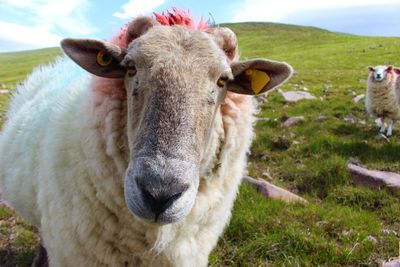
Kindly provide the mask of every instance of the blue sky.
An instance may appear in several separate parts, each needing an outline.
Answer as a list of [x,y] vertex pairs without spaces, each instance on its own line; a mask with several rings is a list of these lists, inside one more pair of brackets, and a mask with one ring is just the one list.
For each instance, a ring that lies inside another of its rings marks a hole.
[[69,37],[109,39],[125,22],[138,15],[149,14],[153,11],[161,12],[169,9],[174,6],[183,9],[189,9],[196,19],[202,17],[209,20],[211,14],[217,24],[227,22],[260,21],[277,22],[320,27],[333,31],[364,35],[391,36],[400,36],[400,0],[334,0],[330,1],[316,0],[290,0],[272,1],[250,0],[221,0],[185,1],[175,0],[171,1],[161,0],[114,0],[110,1],[80,0],[0,0],[0,52],[33,49],[44,47],[57,46],[62,38]]

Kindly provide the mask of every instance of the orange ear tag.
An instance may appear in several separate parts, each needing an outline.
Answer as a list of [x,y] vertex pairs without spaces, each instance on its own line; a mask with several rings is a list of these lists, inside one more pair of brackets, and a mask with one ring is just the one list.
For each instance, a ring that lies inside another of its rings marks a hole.
[[262,89],[266,86],[271,79],[270,78],[266,72],[254,69],[247,69],[245,72],[246,76],[247,76],[250,78],[251,82],[251,87],[253,91],[255,94],[259,94]]

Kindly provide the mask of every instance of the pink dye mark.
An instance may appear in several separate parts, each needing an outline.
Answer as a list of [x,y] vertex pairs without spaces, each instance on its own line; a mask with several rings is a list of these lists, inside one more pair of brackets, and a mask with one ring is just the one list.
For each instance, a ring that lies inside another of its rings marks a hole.
[[153,14],[156,20],[162,25],[169,26],[176,25],[180,25],[185,26],[188,28],[200,31],[205,31],[211,28],[210,24],[206,21],[204,21],[202,17],[197,25],[196,24],[193,18],[193,17],[187,9],[187,11],[183,10],[180,10],[175,7],[173,7],[172,11],[166,13],[165,15],[164,11],[162,14],[154,12]]
[[119,33],[111,39],[111,42],[116,45],[117,45],[122,48],[126,48],[126,36],[127,30],[129,23],[127,23],[121,28]]
[[[189,10],[180,10],[173,6],[172,11],[168,11],[167,13],[158,13],[154,12],[153,14],[155,19],[162,25],[167,26],[179,25],[184,26],[190,29],[201,31],[205,31],[212,28],[208,21],[204,21],[202,17],[197,24],[196,24]],[[128,26],[130,22],[121,28],[120,32],[110,40],[112,43],[117,45],[122,48],[126,48],[126,34]]]

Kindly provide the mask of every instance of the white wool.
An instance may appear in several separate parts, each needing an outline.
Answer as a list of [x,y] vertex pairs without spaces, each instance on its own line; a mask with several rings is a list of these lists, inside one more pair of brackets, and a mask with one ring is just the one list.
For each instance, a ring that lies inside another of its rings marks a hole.
[[252,101],[246,108],[239,108],[235,100],[228,97],[221,109],[216,115],[206,155],[211,156],[202,160],[200,186],[194,207],[187,217],[177,223],[161,226],[140,220],[131,213],[124,202],[123,177],[128,164],[128,149],[124,130],[126,118],[126,101],[117,97],[111,97],[90,89],[90,76],[67,59],[61,58],[53,66],[37,69],[19,89],[12,102],[8,116],[0,137],[0,188],[5,198],[28,222],[38,227],[50,258],[50,266],[207,266],[208,256],[230,218],[233,203],[246,166],[246,156],[253,134],[252,130],[254,106]]

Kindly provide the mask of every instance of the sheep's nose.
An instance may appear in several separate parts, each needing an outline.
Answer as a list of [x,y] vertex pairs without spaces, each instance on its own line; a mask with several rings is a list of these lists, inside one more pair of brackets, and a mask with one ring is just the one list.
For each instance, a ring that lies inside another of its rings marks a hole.
[[178,200],[187,189],[189,187],[182,185],[178,185],[170,186],[166,188],[159,190],[154,190],[156,189],[151,187],[149,188],[143,184],[139,186],[140,190],[142,193],[143,198],[146,204],[155,215],[155,221],[157,221],[160,214],[167,210],[177,200]]
[[155,221],[157,221],[157,217],[170,207],[182,194],[182,192],[177,193],[172,195],[169,195],[161,197],[156,197],[152,195],[152,194],[145,190],[143,193],[145,200],[148,204],[153,212],[154,212],[156,216]]

